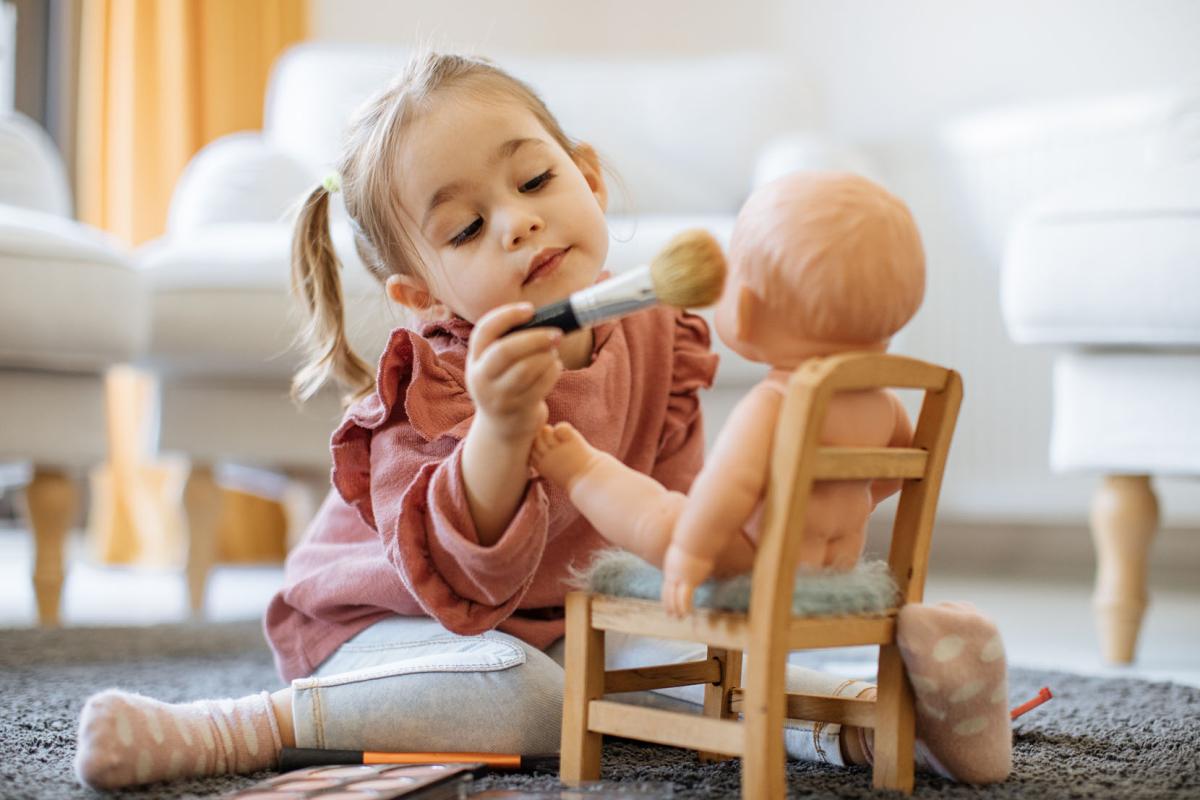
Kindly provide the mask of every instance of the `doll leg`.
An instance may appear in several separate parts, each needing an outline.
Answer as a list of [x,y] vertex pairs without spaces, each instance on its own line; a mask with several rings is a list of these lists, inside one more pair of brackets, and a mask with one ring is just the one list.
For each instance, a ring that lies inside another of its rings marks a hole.
[[628,467],[612,456],[591,446],[570,423],[560,423],[555,426],[545,426],[534,442],[531,459],[534,468],[547,479],[565,490],[574,505],[602,536],[621,548],[631,551],[648,562],[661,567],[675,523],[686,500],[685,495],[668,490],[652,478]]

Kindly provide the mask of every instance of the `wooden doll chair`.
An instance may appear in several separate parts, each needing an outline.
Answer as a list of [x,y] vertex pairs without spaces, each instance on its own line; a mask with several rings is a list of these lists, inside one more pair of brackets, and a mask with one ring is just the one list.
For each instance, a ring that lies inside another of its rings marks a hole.
[[[561,777],[566,784],[599,778],[602,734],[695,749],[706,759],[718,754],[742,758],[742,795],[749,799],[786,797],[783,724],[786,717],[874,728],[874,787],[912,792],[914,777],[914,714],[912,690],[896,643],[896,620],[900,605],[922,601],[932,529],[940,484],[962,394],[959,374],[931,364],[893,355],[847,354],[808,362],[791,377],[774,440],[761,537],[752,574],[749,610],[743,613],[698,608],[682,618],[671,618],[657,601],[571,591],[566,601],[566,651]],[[887,563],[900,590],[897,607],[869,616],[797,617],[791,611],[796,561],[810,488],[815,480],[903,478]],[[911,448],[849,448],[820,446],[818,436],[833,392],[887,387],[925,390]],[[873,700],[790,694],[785,689],[786,657],[794,649],[879,645],[877,698]],[[605,632],[609,630],[707,643],[709,657],[703,661],[605,671]],[[603,699],[605,694],[689,685],[705,683],[704,715],[638,707]],[[752,653],[742,688],[742,653]]]

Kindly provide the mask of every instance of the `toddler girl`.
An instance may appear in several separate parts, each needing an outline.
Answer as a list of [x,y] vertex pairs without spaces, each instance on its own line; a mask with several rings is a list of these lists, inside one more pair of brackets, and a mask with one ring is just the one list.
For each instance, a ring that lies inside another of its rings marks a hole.
[[[348,389],[354,401],[332,438],[333,489],[285,566],[285,584],[266,610],[265,630],[287,689],[240,698],[173,705],[113,689],[90,698],[82,711],[76,767],[82,782],[106,788],[192,775],[256,771],[276,766],[281,746],[397,751],[554,752],[558,750],[562,696],[562,608],[569,571],[606,544],[561,491],[528,469],[532,441],[544,424],[569,421],[589,442],[670,489],[685,492],[702,464],[703,437],[697,390],[711,384],[716,365],[706,325],[698,318],[660,307],[566,336],[547,328],[504,334],[531,317],[533,308],[596,282],[607,258],[606,187],[595,150],[568,137],[531,89],[485,61],[450,55],[419,57],[392,86],[366,105],[351,127],[337,171],[359,254],[391,299],[421,314],[420,327],[394,330],[373,372],[346,345],[339,268],[328,230],[328,206],[337,181],[315,188],[303,205],[293,246],[294,281],[308,309],[311,361],[297,374],[296,392],[303,399],[332,378]],[[704,658],[697,645],[609,636],[609,668]],[[839,726],[796,723],[785,732],[789,753],[843,763]],[[870,687],[793,667],[788,682],[809,691],[858,694]],[[638,695],[640,702],[697,707],[702,701],[699,686]]]

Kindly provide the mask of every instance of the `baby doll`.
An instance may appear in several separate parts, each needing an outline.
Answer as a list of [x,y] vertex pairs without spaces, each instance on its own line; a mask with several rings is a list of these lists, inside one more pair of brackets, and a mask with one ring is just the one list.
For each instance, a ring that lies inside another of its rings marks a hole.
[[[751,570],[775,427],[790,373],[806,360],[851,351],[881,352],[921,305],[924,288],[924,255],[916,225],[904,204],[880,186],[851,174],[797,173],[761,187],[746,201],[732,235],[726,289],[716,309],[716,328],[723,341],[739,354],[772,367],[735,407],[688,495],[672,492],[592,446],[567,423],[544,427],[534,445],[532,463],[543,475],[566,489],[573,503],[605,538],[664,569],[663,603],[675,614],[690,609],[694,588],[711,575],[723,577]],[[964,604],[908,604],[899,615],[898,639],[917,699],[918,761],[943,776],[973,784],[1005,780],[1012,765],[1004,651],[995,625]],[[900,489],[900,481],[832,481],[813,484],[798,562],[809,568],[851,569],[862,553],[867,518],[879,501]],[[896,395],[885,390],[836,393],[829,403],[821,439],[827,445],[900,447],[911,444],[913,428]],[[871,761],[872,739],[869,729],[844,729],[852,763]]]
[[[805,360],[850,351],[885,352],[890,339],[916,312],[924,292],[924,256],[917,228],[905,204],[881,187],[857,175],[838,173],[796,173],[762,187],[750,197],[739,214],[731,240],[728,280],[715,314],[716,330],[726,345],[747,358],[770,365],[770,372],[736,405],[688,496],[671,492],[586,442],[567,422],[545,428],[535,443],[532,463],[539,472],[566,489],[573,503],[605,538],[664,569],[663,603],[672,614],[689,610],[694,588],[712,575],[723,577],[751,570],[773,436],[789,375]],[[867,518],[879,501],[901,488],[899,481],[825,481],[814,485],[807,513],[799,563],[807,568],[851,569],[863,551]],[[838,392],[829,404],[821,441],[827,445],[906,446],[911,442],[912,426],[896,395],[886,391]]]

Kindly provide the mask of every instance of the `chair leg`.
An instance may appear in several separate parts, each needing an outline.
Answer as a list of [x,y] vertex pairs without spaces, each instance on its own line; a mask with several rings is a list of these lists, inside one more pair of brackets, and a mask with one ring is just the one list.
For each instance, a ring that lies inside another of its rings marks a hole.
[[566,648],[565,653],[564,704],[560,761],[560,778],[564,783],[573,784],[588,780],[598,780],[600,773],[602,734],[588,730],[588,705],[591,700],[600,699],[604,692],[605,652],[604,631],[593,629],[590,623],[590,595],[583,592],[570,592],[566,599]]
[[184,489],[184,504],[187,518],[189,539],[186,570],[190,608],[194,618],[203,617],[207,578],[215,561],[217,529],[221,499],[221,493],[210,465],[193,464]]
[[27,523],[34,541],[34,565],[32,580],[37,604],[39,625],[53,627],[59,625],[60,601],[65,578],[64,553],[66,540],[78,506],[78,490],[74,482],[61,472],[35,467],[32,480],[25,489]]
[[1094,496],[1091,513],[1092,534],[1097,553],[1097,572],[1093,600],[1094,613],[1104,655],[1110,662],[1127,663],[1133,662],[1138,635],[1147,603],[1146,577],[1149,548],[1158,526],[1158,504],[1148,476],[1106,476]]
[[914,748],[915,726],[914,696],[897,645],[883,645],[880,647],[876,707],[876,726],[874,730],[874,755],[873,784],[875,788],[898,790],[910,795],[914,786]]
[[[729,708],[730,691],[741,686],[742,651],[708,647],[707,654],[710,659],[716,658],[721,663],[721,682],[717,684],[706,684],[704,688],[704,715],[728,720],[737,716]],[[697,754],[702,764],[728,760],[733,757],[726,754],[701,751]]]
[[748,800],[783,800],[786,796],[786,757],[784,748],[783,725],[786,714],[786,653],[773,658],[765,648],[761,653],[753,648],[747,671],[743,718],[742,796]]

